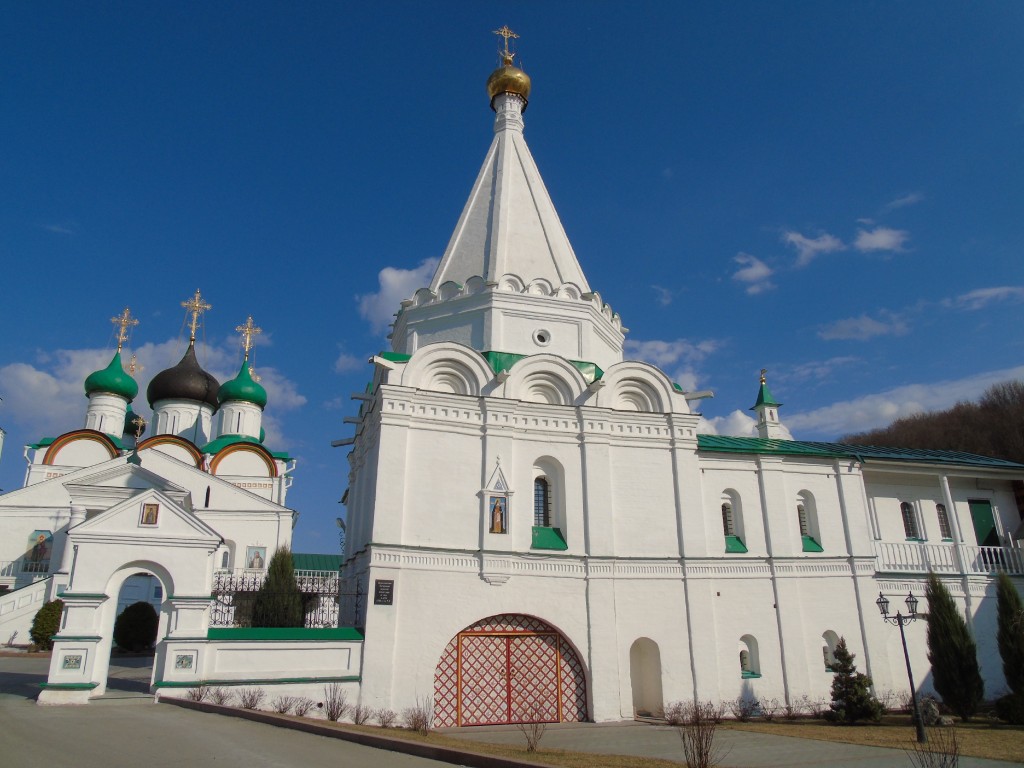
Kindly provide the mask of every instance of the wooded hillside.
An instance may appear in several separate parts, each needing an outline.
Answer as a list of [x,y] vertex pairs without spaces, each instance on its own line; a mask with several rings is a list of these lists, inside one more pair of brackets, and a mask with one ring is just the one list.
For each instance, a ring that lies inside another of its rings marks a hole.
[[887,427],[863,433],[844,436],[840,442],[853,444],[961,451],[1024,463],[1024,381],[1017,380],[992,385],[977,402],[960,402],[948,410],[921,414],[897,420]]

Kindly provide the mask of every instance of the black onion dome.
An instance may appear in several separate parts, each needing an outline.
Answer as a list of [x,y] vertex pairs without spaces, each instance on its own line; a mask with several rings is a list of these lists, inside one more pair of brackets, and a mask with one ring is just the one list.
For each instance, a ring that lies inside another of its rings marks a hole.
[[218,407],[217,396],[220,385],[216,378],[201,368],[196,358],[194,344],[190,344],[186,352],[179,364],[157,374],[151,381],[147,390],[147,399],[151,407],[160,400],[173,399],[191,400],[208,404],[215,409]]

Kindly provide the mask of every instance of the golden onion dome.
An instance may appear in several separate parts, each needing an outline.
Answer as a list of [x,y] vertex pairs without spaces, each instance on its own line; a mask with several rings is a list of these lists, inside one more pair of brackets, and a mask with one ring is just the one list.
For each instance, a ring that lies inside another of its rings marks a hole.
[[522,70],[512,64],[511,57],[507,57],[504,65],[492,72],[487,81],[487,90],[491,101],[492,109],[495,97],[503,93],[510,93],[519,95],[528,102],[531,86],[530,77]]

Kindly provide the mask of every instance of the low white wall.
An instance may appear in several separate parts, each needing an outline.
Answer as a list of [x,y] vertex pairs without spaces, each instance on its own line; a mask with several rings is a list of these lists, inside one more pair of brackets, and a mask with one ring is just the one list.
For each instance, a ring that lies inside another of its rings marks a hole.
[[333,683],[341,685],[351,704],[359,700],[363,642],[361,633],[349,628],[297,629],[224,628],[210,630],[206,638],[164,640],[158,648],[154,664],[154,684],[158,697],[186,698],[190,691],[201,686],[226,688],[233,691],[243,688],[262,688],[266,695],[260,708],[269,709],[273,700],[281,696],[305,696],[319,703],[325,700],[325,688]]

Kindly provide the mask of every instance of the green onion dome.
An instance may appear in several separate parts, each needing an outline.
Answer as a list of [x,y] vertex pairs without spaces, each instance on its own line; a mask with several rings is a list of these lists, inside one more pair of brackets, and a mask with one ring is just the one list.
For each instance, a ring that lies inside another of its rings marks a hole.
[[146,425],[144,420],[134,423],[137,416],[129,404],[124,421],[123,434],[132,436],[139,440],[146,430]]
[[218,405],[217,394],[220,385],[216,378],[201,368],[197,360],[193,343],[191,343],[179,364],[157,374],[151,381],[147,390],[147,398],[151,406],[160,400],[177,399],[190,400],[207,404],[216,409]]
[[223,384],[218,391],[217,398],[218,402],[222,404],[228,401],[245,401],[264,409],[267,402],[267,393],[263,386],[254,380],[250,372],[248,360],[244,360],[237,376],[233,379]]
[[138,385],[132,377],[124,371],[121,359],[120,351],[117,351],[106,368],[91,373],[85,381],[84,388],[87,396],[97,393],[113,394],[122,397],[130,402],[138,395]]

